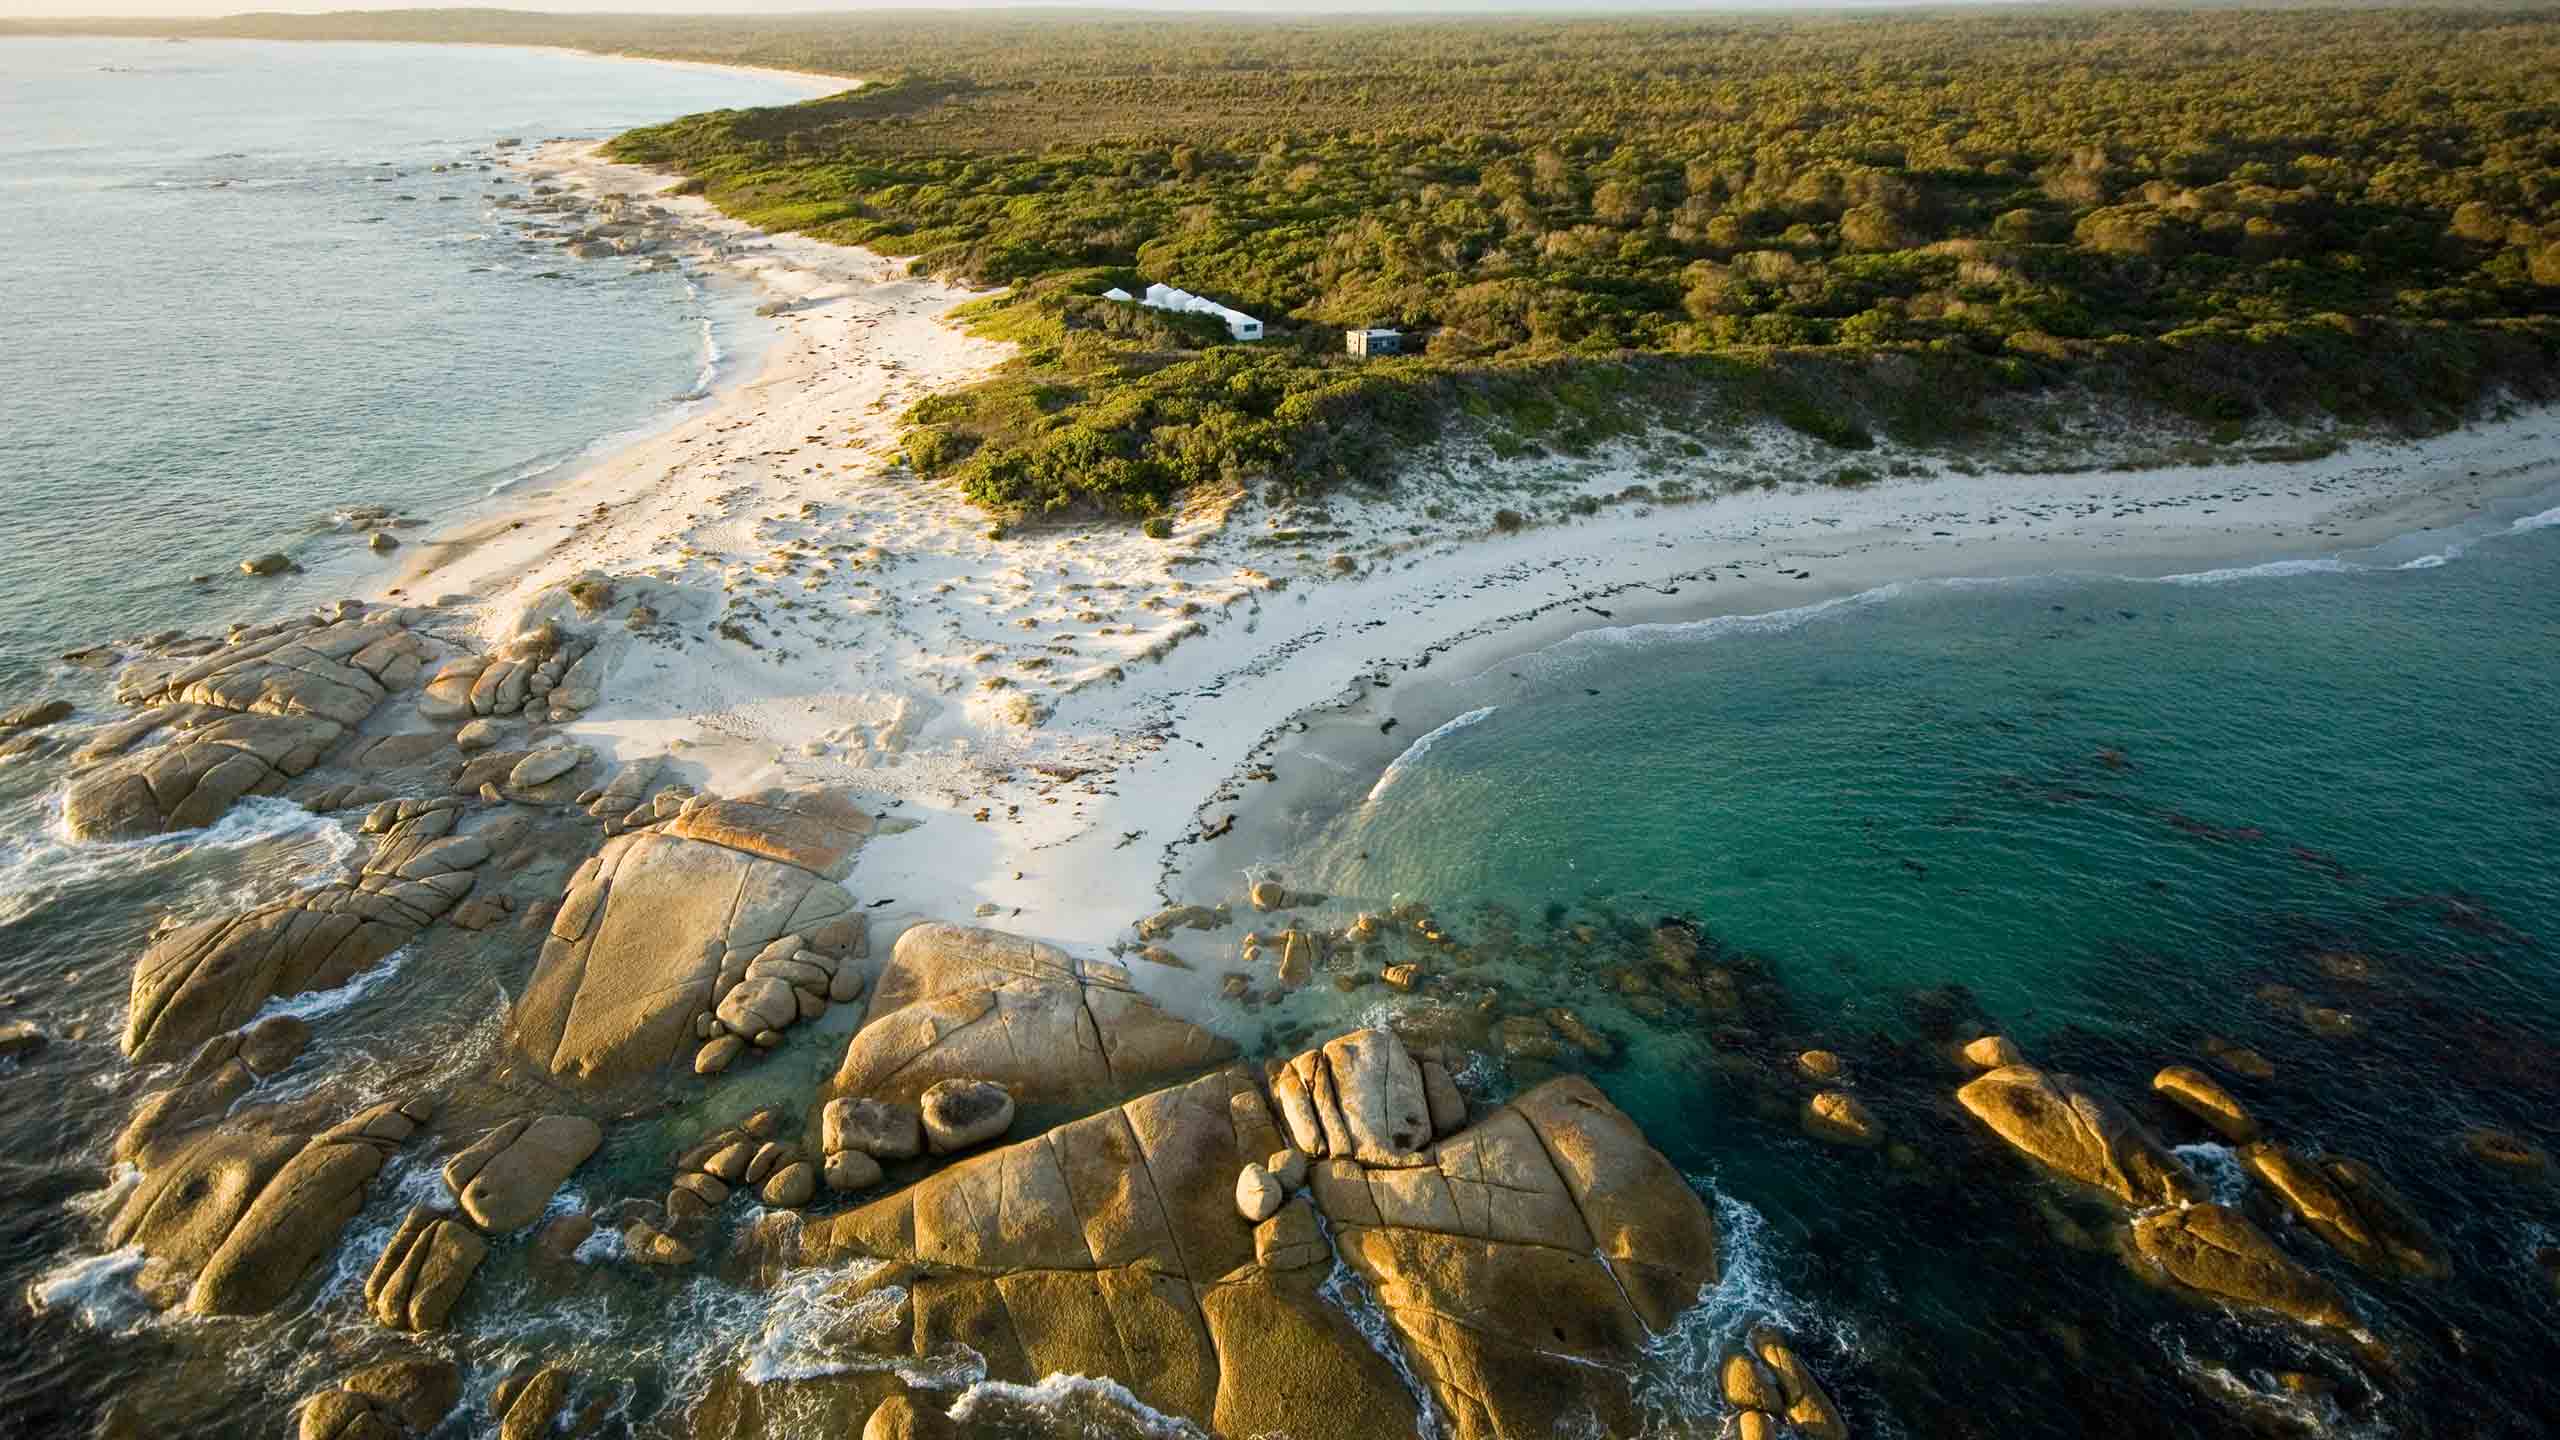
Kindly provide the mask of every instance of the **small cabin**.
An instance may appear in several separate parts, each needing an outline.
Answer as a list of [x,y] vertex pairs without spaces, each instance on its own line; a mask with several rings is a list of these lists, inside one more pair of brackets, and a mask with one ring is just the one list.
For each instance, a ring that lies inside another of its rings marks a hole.
[[1179,312],[1214,315],[1225,324],[1232,338],[1239,341],[1256,341],[1263,338],[1263,324],[1259,319],[1216,302],[1163,283],[1149,285],[1143,296],[1135,297],[1117,288],[1104,292],[1104,298],[1122,301],[1130,301],[1153,308]]
[[1347,331],[1345,338],[1346,351],[1350,356],[1361,358],[1398,354],[1403,351],[1403,336],[1401,331],[1387,328],[1370,328]]

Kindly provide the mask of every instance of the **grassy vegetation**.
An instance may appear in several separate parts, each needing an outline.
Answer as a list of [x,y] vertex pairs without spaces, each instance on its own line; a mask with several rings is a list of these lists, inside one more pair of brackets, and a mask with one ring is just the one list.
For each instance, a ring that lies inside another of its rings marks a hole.
[[[990,384],[916,408],[906,454],[999,512],[1161,511],[1199,484],[1331,485],[1379,476],[1395,453],[1468,416],[1506,453],[1579,448],[1653,422],[1702,430],[1769,415],[1852,456],[1882,437],[1953,442],[1986,425],[2000,395],[2077,385],[2240,433],[2265,414],[2441,427],[2502,386],[2541,394],[2560,370],[2560,12],[2490,8],[2367,10],[2331,6],[2288,10],[2000,10],[1881,16],[1370,21],[1003,14],[672,20],[438,12],[225,22],[251,30],[519,40],[822,69],[876,83],[800,106],[699,115],[623,137],[622,155],[681,169],[733,214],[905,256],[932,273],[1015,287],[971,322],[1021,342],[1023,357]],[[1103,288],[1167,281],[1263,316],[1271,338],[1246,347],[1205,323],[1099,300]],[[1360,363],[1339,353],[1342,327],[1399,324],[1428,337],[1424,354]]]

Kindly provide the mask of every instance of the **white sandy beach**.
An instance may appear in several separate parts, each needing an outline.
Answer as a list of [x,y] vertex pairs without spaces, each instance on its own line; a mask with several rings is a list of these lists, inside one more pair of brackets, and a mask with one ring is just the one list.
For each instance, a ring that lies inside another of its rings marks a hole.
[[[1004,539],[949,486],[918,482],[891,461],[898,417],[921,396],[981,377],[1007,353],[946,323],[970,292],[906,275],[900,263],[795,236],[763,237],[689,198],[663,202],[722,240],[728,265],[792,306],[760,372],[679,425],[544,489],[432,531],[392,587],[411,603],[454,597],[487,641],[513,633],[542,591],[592,572],[645,592],[674,641],[617,633],[603,702],[567,730],[617,758],[669,751],[687,778],[727,792],[779,783],[841,783],[917,827],[867,849],[853,884],[886,923],[971,916],[1091,954],[1130,938],[1130,922],[1156,907],[1169,845],[1231,810],[1242,772],[1299,711],[1352,701],[1394,717],[1395,692],[1366,684],[1438,650],[1441,665],[1477,665],[1590,626],[1768,611],[1911,579],[2075,571],[2157,576],[2349,551],[2458,521],[2560,479],[2560,422],[2536,413],[2420,443],[2354,443],[2319,461],[2049,475],[1939,475],[1855,487],[1785,482],[1678,504],[1619,502],[1594,515],[1496,537],[1486,523],[1513,487],[1538,486],[1542,503],[1671,479],[1661,451],[1506,465],[1434,456],[1390,500],[1336,499],[1318,517],[1324,540],[1274,541],[1283,519],[1249,496],[1204,499],[1160,542],[1126,524],[1016,528]],[[557,144],[524,163],[571,188],[644,195],[667,180]],[[1708,457],[1716,476],[1826,474],[1839,466],[1783,436]],[[1146,965],[1140,983],[1190,990]],[[1406,740],[1437,721],[1413,715]]]

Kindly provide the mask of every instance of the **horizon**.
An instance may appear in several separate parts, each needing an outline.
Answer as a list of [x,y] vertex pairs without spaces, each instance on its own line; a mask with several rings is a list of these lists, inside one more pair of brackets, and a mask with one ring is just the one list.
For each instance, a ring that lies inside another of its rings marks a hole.
[[1987,7],[2032,4],[2038,0],[1413,0],[1116,0],[1112,3],[1087,3],[1083,0],[735,0],[556,0],[534,5],[432,5],[393,0],[335,0],[243,6],[223,0],[90,0],[20,17],[18,23],[89,19],[202,21],[272,15],[298,16],[448,10],[481,10],[528,14],[691,16],[717,17],[859,15],[881,11],[1083,11],[1101,13],[1138,11],[1241,16],[1353,16],[1391,19],[1410,15],[1533,14],[1600,16],[1634,14],[1816,11]]

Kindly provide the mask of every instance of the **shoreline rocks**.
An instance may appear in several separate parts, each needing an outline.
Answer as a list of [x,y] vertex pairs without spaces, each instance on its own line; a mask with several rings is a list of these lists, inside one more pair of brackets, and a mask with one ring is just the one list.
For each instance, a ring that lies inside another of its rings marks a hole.
[[873,986],[865,1023],[850,1039],[825,1096],[914,1102],[942,1079],[975,1079],[1002,1085],[1018,1102],[1037,1103],[1108,1095],[1145,1080],[1203,1069],[1234,1054],[1231,1043],[1163,1011],[1133,988],[1117,966],[1074,961],[1052,947],[991,930],[930,922],[901,933]]
[[[509,1038],[514,1047],[551,1076],[579,1083],[612,1083],[652,1074],[690,1050],[701,1064],[707,1044],[724,1032],[750,1043],[769,1031],[738,1037],[721,1018],[721,1007],[772,952],[754,995],[759,1006],[771,980],[814,997],[864,948],[865,922],[839,880],[872,827],[869,816],[829,791],[772,791],[743,801],[687,799],[670,819],[614,837],[569,879],[533,975],[509,1017]],[[799,960],[812,951],[833,959],[833,968]],[[801,986],[800,968],[826,975]],[[715,1070],[746,1049],[727,1047]],[[791,1019],[805,1013],[795,997]]]
[[2338,1290],[2284,1254],[2266,1234],[2236,1212],[2217,1204],[2203,1203],[2151,1212],[2133,1219],[2131,1230],[2134,1252],[2158,1274],[2208,1298],[2245,1307],[2268,1310],[2314,1326],[2349,1328],[2354,1320]]
[[371,1182],[389,1156],[432,1112],[424,1101],[378,1104],[315,1136],[268,1126],[267,1116],[236,1117],[145,1148],[139,1159],[144,1180],[127,1195],[107,1233],[110,1246],[139,1245],[146,1257],[135,1284],[161,1309],[179,1305],[197,1315],[258,1313],[271,1308],[293,1291],[361,1207]]
[[2130,1206],[2180,1204],[2205,1199],[2202,1183],[2117,1105],[2084,1088],[2073,1077],[2049,1075],[2028,1065],[2010,1065],[1984,1073],[1958,1090],[1957,1100],[2009,1145],[2055,1174],[2101,1190]]
[[393,953],[469,894],[491,850],[484,839],[452,833],[460,817],[459,801],[388,802],[364,823],[381,835],[374,853],[352,881],[335,882],[248,912],[181,925],[158,934],[134,967],[123,1049],[138,1062],[178,1059],[225,1029],[244,1025],[273,997],[336,988]]
[[603,1131],[591,1120],[570,1114],[508,1121],[454,1156],[443,1169],[441,1179],[466,1217],[479,1228],[493,1234],[505,1234],[526,1227],[541,1217],[552,1196],[576,1169],[602,1145]]

